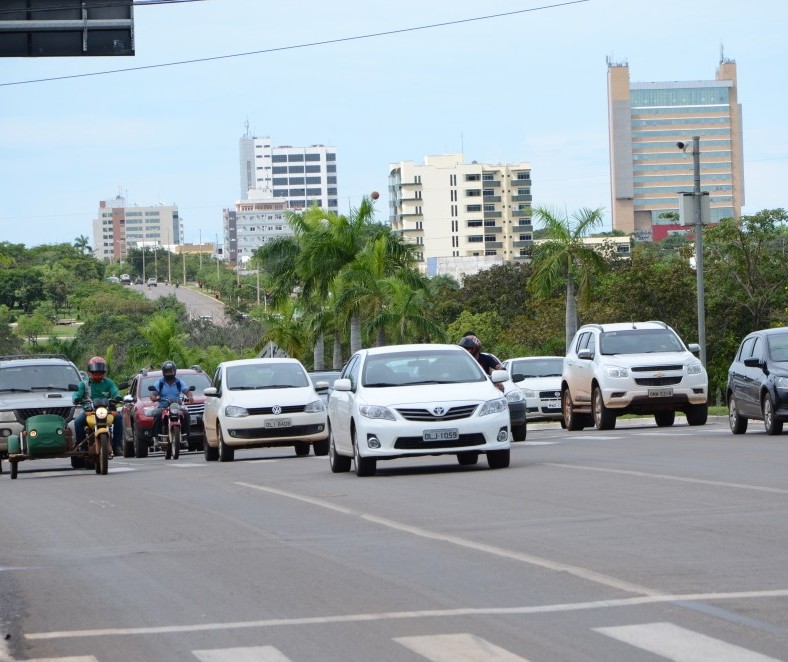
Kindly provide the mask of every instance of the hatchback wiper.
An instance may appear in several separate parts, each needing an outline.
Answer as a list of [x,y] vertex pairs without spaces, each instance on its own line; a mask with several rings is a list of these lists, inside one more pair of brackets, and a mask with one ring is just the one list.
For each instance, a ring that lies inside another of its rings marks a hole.
[[8,388],[0,388],[0,392],[30,392],[31,390],[32,389],[24,388],[17,388],[12,387]]

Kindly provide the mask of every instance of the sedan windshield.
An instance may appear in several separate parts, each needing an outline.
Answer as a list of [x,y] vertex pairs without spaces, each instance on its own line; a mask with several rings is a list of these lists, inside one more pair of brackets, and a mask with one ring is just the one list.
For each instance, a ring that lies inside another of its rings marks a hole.
[[549,377],[560,377],[563,369],[563,358],[545,358],[543,359],[538,359],[518,361],[514,361],[511,366],[511,376],[513,381],[517,382],[526,379]]
[[255,364],[232,366],[228,366],[225,379],[226,387],[231,390],[277,389],[286,388],[302,388],[311,384],[300,364],[292,363],[271,363],[269,364]]
[[399,352],[390,354],[369,356],[364,367],[362,382],[365,387],[377,387],[405,386],[423,384],[447,384],[485,381],[486,377],[480,366],[464,349],[462,352],[449,352],[433,351],[420,353],[414,352]]
[[684,347],[676,335],[668,329],[633,329],[629,330],[608,331],[601,334],[600,343],[600,350],[603,355],[672,352],[684,351]]

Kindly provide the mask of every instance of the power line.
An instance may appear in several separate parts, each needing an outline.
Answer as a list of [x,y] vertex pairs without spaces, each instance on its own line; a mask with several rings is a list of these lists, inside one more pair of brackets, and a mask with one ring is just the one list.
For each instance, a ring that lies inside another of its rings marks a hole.
[[150,65],[94,72],[12,82],[0,83],[1,87],[54,81],[153,69],[242,57],[342,43],[450,26],[511,16],[584,3],[592,0],[570,0],[564,2],[532,8],[451,21],[353,36],[279,47],[247,52]]

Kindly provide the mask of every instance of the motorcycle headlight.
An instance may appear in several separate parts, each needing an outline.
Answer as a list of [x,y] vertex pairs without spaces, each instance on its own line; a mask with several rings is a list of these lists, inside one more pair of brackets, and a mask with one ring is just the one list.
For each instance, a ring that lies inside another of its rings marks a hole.
[[143,408],[143,412],[145,416],[150,417],[154,417],[157,410],[157,407],[155,406],[148,406]]
[[228,417],[243,417],[248,416],[248,412],[246,408],[237,406],[230,405],[225,408],[225,415]]
[[105,407],[98,407],[95,412],[96,418],[101,419],[106,419],[106,418],[108,414],[108,409]]
[[171,403],[169,406],[169,412],[170,414],[175,416],[179,415],[180,411],[180,406],[176,403]]
[[317,413],[325,411],[325,407],[322,400],[317,400],[310,403],[305,407],[304,412],[307,413]]
[[394,415],[387,407],[372,405],[363,405],[359,407],[359,412],[364,416],[371,419],[378,419],[394,421],[396,420]]
[[488,401],[483,404],[479,412],[479,416],[482,416],[497,413],[507,410],[508,408],[507,400],[504,398],[498,398],[493,400]]

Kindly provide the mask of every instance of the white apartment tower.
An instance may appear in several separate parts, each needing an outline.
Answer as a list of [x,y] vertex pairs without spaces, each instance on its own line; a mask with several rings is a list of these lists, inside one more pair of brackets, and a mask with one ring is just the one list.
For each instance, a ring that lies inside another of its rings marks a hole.
[[160,204],[153,206],[127,205],[125,199],[120,195],[113,199],[100,201],[97,218],[93,220],[93,244],[94,256],[101,260],[125,260],[128,248],[168,246],[184,243],[183,228],[180,220],[177,206]]
[[248,131],[240,140],[240,200],[250,198],[249,192],[256,189],[269,190],[275,199],[284,201],[288,210],[299,211],[315,205],[329,211],[338,212],[336,149],[322,145],[312,145],[308,147],[274,146],[269,137],[253,137]]
[[292,235],[293,231],[286,218],[287,202],[282,199],[272,197],[270,191],[263,189],[249,189],[249,199],[238,201],[233,209],[223,209],[223,228],[225,251],[225,259],[234,264],[243,265],[253,256],[255,250],[266,242],[284,236]]
[[407,161],[391,164],[389,171],[390,225],[407,239],[420,247],[421,270],[429,276],[436,275],[438,262],[445,258],[477,258],[479,263],[504,262],[525,258],[533,241],[531,214],[531,168],[529,163],[495,164],[465,163],[462,153],[426,157],[423,166]]

